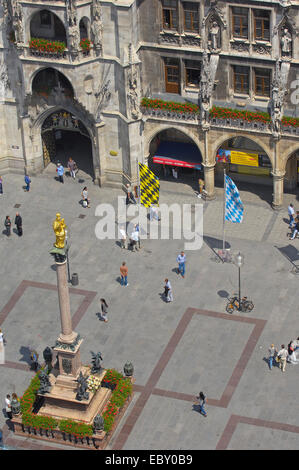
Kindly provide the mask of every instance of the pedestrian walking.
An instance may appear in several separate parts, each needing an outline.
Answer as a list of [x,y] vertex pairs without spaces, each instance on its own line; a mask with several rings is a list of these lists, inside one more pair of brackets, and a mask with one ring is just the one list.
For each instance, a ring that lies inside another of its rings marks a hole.
[[295,212],[294,207],[292,203],[290,203],[288,207],[289,224],[289,228],[292,228],[294,220],[294,216]]
[[108,310],[108,306],[105,300],[106,299],[101,298],[100,300],[101,304],[101,314],[100,316],[103,321],[108,322],[107,316]]
[[123,262],[121,268],[120,266],[121,280],[121,285],[127,287],[129,285],[128,282],[128,267],[126,266],[126,262]]
[[5,400],[5,410],[7,415],[10,420],[12,419],[11,402],[11,398],[9,394],[7,394]]
[[70,174],[70,175],[74,180],[76,177],[76,172],[77,166],[75,161],[70,157],[68,161],[68,164],[67,164]]
[[184,252],[182,251],[177,257],[176,261],[178,262],[178,274],[182,274],[181,275],[184,279],[185,275],[185,268],[186,256]]
[[296,340],[292,340],[288,345],[288,353],[287,362],[292,364],[294,365],[298,364],[297,356],[296,355],[295,350],[297,345],[297,341]]
[[131,235],[130,240],[129,248],[133,249],[131,250],[134,251],[138,251],[139,233],[140,232],[136,230],[136,226],[135,228]]
[[29,176],[29,175],[26,174],[24,178],[24,179],[26,186],[24,190],[24,191],[29,192],[30,188],[31,180]]
[[126,242],[127,238],[126,231],[124,229],[120,229],[120,236],[121,248],[126,249]]
[[58,162],[57,165],[56,171],[58,176],[59,181],[62,183],[64,183],[63,174],[64,176],[64,167],[60,164],[62,163]]
[[295,238],[299,230],[299,219],[297,218],[296,218],[293,223],[293,231],[292,236],[288,239],[293,240]]
[[10,237],[11,235],[11,221],[9,216],[6,216],[6,218],[4,224],[6,228],[6,233],[7,237]]
[[198,397],[196,397],[198,401],[197,404],[199,408],[199,412],[205,417],[207,417],[207,413],[205,409],[205,404],[206,406],[207,401],[206,397],[202,391],[201,390]]
[[166,299],[166,302],[172,302],[173,300],[173,296],[172,287],[170,281],[166,278],[164,282],[165,282],[164,291],[164,295]]
[[131,201],[134,204],[136,204],[136,201],[133,194],[132,190],[132,186],[129,184],[127,184],[126,187],[126,205],[130,204]]
[[90,207],[90,199],[88,197],[88,191],[87,187],[84,187],[81,194],[82,199],[82,203],[83,207],[91,208]]
[[272,370],[273,364],[274,360],[275,362],[275,357],[277,353],[277,348],[275,348],[274,344],[271,344],[270,348],[268,350],[269,354],[268,361],[269,365],[269,369]]
[[1,176],[0,177],[0,194],[3,194],[3,180]]
[[22,224],[22,219],[19,213],[17,211],[15,219],[15,224],[17,228],[17,232],[19,237],[23,235]]
[[287,358],[289,354],[288,355],[288,350],[286,349],[284,344],[282,344],[281,347],[280,351],[278,351],[277,357],[279,360],[279,365],[282,372],[285,372]]

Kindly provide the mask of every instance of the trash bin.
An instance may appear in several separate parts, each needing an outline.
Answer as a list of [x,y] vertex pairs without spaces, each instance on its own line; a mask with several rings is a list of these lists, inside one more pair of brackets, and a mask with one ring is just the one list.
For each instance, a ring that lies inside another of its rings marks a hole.
[[78,275],[77,273],[73,273],[72,278],[72,280],[71,281],[73,286],[77,286],[79,284]]

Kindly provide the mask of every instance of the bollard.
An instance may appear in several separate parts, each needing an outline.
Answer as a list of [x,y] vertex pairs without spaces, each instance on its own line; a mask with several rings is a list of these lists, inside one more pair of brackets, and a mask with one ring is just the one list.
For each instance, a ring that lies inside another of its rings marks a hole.
[[77,273],[73,273],[71,282],[73,286],[77,286],[79,284],[78,275]]

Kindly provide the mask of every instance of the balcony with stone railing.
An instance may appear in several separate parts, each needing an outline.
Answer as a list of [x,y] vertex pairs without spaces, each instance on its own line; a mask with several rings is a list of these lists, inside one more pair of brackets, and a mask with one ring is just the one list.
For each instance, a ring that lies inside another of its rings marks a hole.
[[[267,134],[272,133],[272,124],[271,117],[268,113],[262,112],[257,112],[242,110],[237,110],[229,108],[213,106],[209,112],[209,122],[212,127],[226,128]],[[199,123],[200,119],[199,114],[201,109],[198,105],[191,103],[180,103],[158,99],[143,98],[140,107],[142,114],[146,117],[160,120],[177,121],[193,124]],[[283,116],[281,123],[281,133],[286,135],[299,136],[299,118],[294,118]]]

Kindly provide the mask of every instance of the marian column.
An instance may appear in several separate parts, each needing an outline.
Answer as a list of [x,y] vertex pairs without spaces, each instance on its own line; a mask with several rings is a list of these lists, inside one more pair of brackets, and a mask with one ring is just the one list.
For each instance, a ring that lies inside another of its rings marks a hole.
[[67,276],[67,266],[65,241],[66,231],[66,225],[60,214],[57,212],[55,221],[53,223],[53,229],[56,236],[56,241],[54,244],[54,248],[50,253],[55,256],[56,271],[61,325],[61,332],[56,342],[54,349],[57,353],[60,374],[56,382],[57,386],[59,384],[67,386],[67,382],[71,386],[74,380],[78,376],[81,367],[80,354],[80,348],[82,341],[79,334],[73,331],[70,304],[69,290]]

